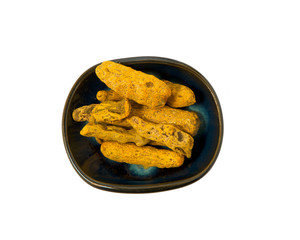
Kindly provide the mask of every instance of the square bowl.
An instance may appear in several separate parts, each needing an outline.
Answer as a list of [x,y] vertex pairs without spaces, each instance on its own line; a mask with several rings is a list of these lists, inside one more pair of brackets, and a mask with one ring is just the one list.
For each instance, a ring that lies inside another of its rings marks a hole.
[[215,162],[219,153],[221,147],[223,135],[223,118],[220,103],[214,90],[210,84],[198,71],[184,63],[171,59],[159,57],[133,57],[111,60],[135,69],[175,83],[179,83],[187,86],[194,91],[196,98],[196,104],[182,109],[196,112],[201,120],[200,128],[197,134],[194,138],[194,145],[191,159],[186,159],[182,167],[163,169],[152,167],[145,169],[138,165],[123,163],[119,163],[108,159],[103,156],[100,150],[100,144],[97,143],[94,138],[88,138],[80,135],[80,131],[86,123],[82,122],[75,122],[72,117],[73,110],[79,107],[100,102],[96,99],[96,95],[99,90],[108,90],[107,86],[99,80],[95,73],[95,69],[100,63],[93,66],[84,72],[74,84],[67,98],[63,112],[62,127],[63,138],[66,151],[71,163],[76,171],[84,181],[93,186],[100,189],[118,192],[139,193],[163,191],[185,186],[198,180],[206,174],[211,168]]

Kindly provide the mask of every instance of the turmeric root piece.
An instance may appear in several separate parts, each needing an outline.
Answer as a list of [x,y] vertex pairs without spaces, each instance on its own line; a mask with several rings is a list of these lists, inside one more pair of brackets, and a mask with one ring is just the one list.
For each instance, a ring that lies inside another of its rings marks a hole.
[[100,139],[103,141],[116,141],[120,143],[126,143],[130,142],[134,143],[138,146],[142,146],[148,144],[149,140],[137,134],[135,130],[133,129],[127,130],[121,127],[114,126],[103,124],[99,124],[87,123],[80,132],[81,135],[88,137],[95,137],[96,139]]
[[172,124],[181,130],[193,136],[197,135],[200,125],[200,120],[198,116],[195,112],[178,109],[174,109],[167,106],[160,108],[155,108],[151,109],[143,106],[139,108],[133,107],[129,117],[132,116],[137,116],[147,121],[154,122],[152,123]]
[[135,116],[130,118],[129,121],[132,126],[140,136],[163,144],[173,150],[190,158],[192,150],[194,143],[193,137],[177,128],[173,125],[169,124],[157,124],[150,122],[145,121],[140,118]]
[[170,107],[166,106],[159,108],[154,108],[152,109],[142,105],[136,104],[131,104],[132,107],[129,116],[121,120],[117,121],[106,122],[111,124],[125,127],[129,127],[131,126],[128,120],[133,116],[137,116],[145,120],[150,122],[157,123],[172,124],[181,130],[193,136],[195,136],[197,133],[201,124],[198,116],[195,112],[179,109],[174,109]]
[[[129,101],[131,106],[131,110],[129,115],[125,118],[120,120],[110,120],[106,119],[105,122],[106,123],[118,126],[129,128],[131,128],[131,125],[128,120],[131,116],[138,116],[142,115],[142,112],[141,107],[143,107],[143,106],[133,102],[134,101]],[[90,122],[98,122],[91,118],[90,118]]]
[[157,149],[153,147],[149,146],[138,147],[135,145],[130,143],[126,144],[121,144],[117,142],[104,142],[101,146],[101,151],[104,156],[114,161],[127,163],[130,164],[135,164],[142,165],[145,167],[171,168],[179,167],[183,164],[184,160],[184,156],[170,150],[161,149]]
[[[126,127],[132,127],[128,121],[129,118],[133,116],[137,116],[145,120],[157,123],[173,124],[174,125],[181,130],[186,132],[194,136],[196,135],[198,130],[200,126],[200,120],[197,114],[194,112],[178,109],[174,109],[167,106],[160,108],[153,108],[153,109],[137,104],[132,104],[131,111],[127,117],[119,120],[115,120],[106,118],[105,120],[101,119],[98,116],[95,120],[93,117],[90,117],[92,111],[98,104],[93,104],[88,106],[84,106],[73,111],[73,116],[74,120],[81,121],[99,122],[103,122],[119,126]],[[127,112],[125,115],[128,113],[128,109]],[[78,113],[74,113],[77,111]]]
[[168,86],[171,90],[171,96],[169,97],[166,104],[174,108],[186,107],[194,104],[196,101],[194,93],[191,89],[186,86],[179,84],[173,83],[169,81],[165,80],[163,80]]
[[72,116],[74,120],[75,121],[79,122],[88,121],[90,117],[90,115],[92,111],[95,107],[98,104],[93,104],[84,106],[78,108],[73,111]]
[[[194,92],[188,87],[181,84],[173,83],[169,81],[165,80],[161,80],[171,89],[171,94],[167,100],[167,105],[172,106],[170,107],[177,108],[186,107],[194,104],[196,101]],[[106,100],[118,101],[123,99],[123,97],[121,96],[113,90],[101,90],[100,92],[99,90],[96,96],[99,101],[108,101]]]
[[[78,122],[82,122],[86,121],[93,122],[97,122],[91,115],[92,110],[99,104],[90,104],[92,105],[88,105],[80,107],[74,110],[72,114],[73,119]],[[105,119],[103,122],[116,125],[119,126],[127,127],[131,127],[132,126],[128,123],[127,119],[123,119],[114,121],[114,120]],[[101,118],[97,118],[98,122],[100,119]],[[126,111],[128,111],[127,109]]]
[[99,79],[103,82],[111,89],[118,93],[121,97],[131,99],[139,103],[147,106],[151,108],[164,106],[168,99],[171,94],[171,89],[162,81],[152,75],[137,71],[129,67],[110,61],[106,61],[101,64],[97,66],[95,72]]
[[105,123],[110,124],[117,126],[128,128],[131,128],[131,126],[129,122],[128,121],[128,117],[123,119],[115,121],[110,121],[106,120]]
[[123,99],[124,98],[119,95],[119,94],[112,90],[100,90],[102,91],[98,91],[96,97],[99,101],[103,102],[104,101],[119,101]]
[[128,100],[124,99],[120,101],[106,101],[96,105],[92,111],[91,114],[90,119],[91,117],[91,122],[101,122],[110,123],[126,118],[129,114],[131,110],[131,106]]

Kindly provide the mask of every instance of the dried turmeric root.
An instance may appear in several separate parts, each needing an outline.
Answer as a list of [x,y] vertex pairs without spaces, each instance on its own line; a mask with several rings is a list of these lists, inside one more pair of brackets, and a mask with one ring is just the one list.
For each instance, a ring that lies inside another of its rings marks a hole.
[[198,116],[195,112],[178,109],[174,109],[170,107],[166,106],[159,108],[153,108],[153,109],[145,107],[136,107],[136,106],[132,108],[132,113],[128,116],[137,116],[143,119],[154,123],[171,124],[175,125],[176,127],[185,132],[191,134],[189,135],[195,136],[199,130],[200,124],[200,120]]
[[191,156],[192,150],[194,143],[193,137],[177,128],[173,125],[169,124],[157,124],[150,122],[145,121],[138,117],[132,117],[128,120],[132,126],[140,136],[163,144],[176,152],[180,153],[190,158]]
[[131,106],[128,100],[124,99],[120,101],[106,101],[96,105],[92,111],[91,110],[91,115],[89,120],[92,122],[100,122],[111,123],[125,118],[129,115],[131,110]]
[[[181,84],[173,83],[169,81],[165,80],[162,81],[171,89],[171,94],[169,98],[167,99],[167,103],[170,107],[177,108],[186,107],[194,104],[196,101],[194,92],[188,87]],[[97,92],[96,98],[100,101],[108,101],[106,100],[118,101],[123,99],[123,97],[121,96],[113,90],[102,90]]]
[[165,83],[154,76],[138,71],[126,66],[110,61],[106,61],[101,64],[97,66],[95,72],[99,79],[103,82],[111,89],[118,93],[118,94],[124,98],[128,98],[133,100],[140,104],[145,105],[151,108],[164,106],[171,94],[171,90]]
[[134,144],[129,143],[127,144],[121,144],[117,142],[104,142],[101,146],[101,151],[104,156],[114,161],[127,163],[130,164],[135,164],[142,165],[145,167],[171,168],[175,167],[179,167],[183,164],[184,160],[184,156],[170,150],[161,149],[157,149],[153,147],[149,146],[138,147]]
[[133,116],[137,116],[147,121],[155,123],[173,124],[174,125],[181,130],[193,136],[197,134],[201,123],[198,115],[194,112],[180,109],[176,109],[166,106],[159,108],[148,108],[144,106],[136,104],[131,105],[131,111],[129,115],[125,118],[117,121],[110,121],[106,120],[106,123],[114,124],[114,125],[126,127],[130,127],[129,118]]
[[169,81],[165,80],[162,80],[170,87],[171,91],[171,96],[169,97],[167,101],[167,105],[168,105],[175,108],[186,107],[192,105],[196,102],[194,93],[191,89],[186,86],[179,84],[173,83]]
[[119,95],[119,94],[112,90],[102,90],[97,92],[96,97],[99,101],[103,102],[104,101],[119,101],[123,99],[123,97]]
[[150,140],[144,138],[136,133],[137,132],[133,129],[128,130],[121,127],[114,126],[102,124],[99,124],[87,123],[79,133],[83,136],[90,137],[94,137],[97,139],[95,140],[100,139],[103,141],[116,141],[120,143],[126,143],[130,142],[134,143],[138,146],[142,146],[147,144]]
[[92,111],[95,107],[98,104],[93,104],[84,106],[78,108],[73,111],[72,116],[74,120],[75,121],[79,122],[88,121],[90,117],[90,115]]

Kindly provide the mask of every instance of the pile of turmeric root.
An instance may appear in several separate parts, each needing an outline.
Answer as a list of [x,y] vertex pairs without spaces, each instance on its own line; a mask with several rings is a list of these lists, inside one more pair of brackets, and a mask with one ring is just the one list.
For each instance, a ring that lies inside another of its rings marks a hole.
[[[72,115],[74,120],[78,122],[88,121],[80,132],[81,135],[87,137],[94,137],[101,146],[101,151],[104,156],[114,161],[142,165],[146,167],[170,168],[182,166],[185,157],[190,158],[192,154],[192,149],[194,145],[194,137],[199,129],[200,125],[200,121],[198,116],[195,112],[179,109],[192,105],[196,102],[194,93],[191,89],[183,85],[164,80],[160,80],[154,76],[111,61],[106,61],[96,67],[95,72],[99,79],[107,85],[111,90],[102,90],[97,93],[96,98],[101,102],[99,103],[80,107],[74,110]],[[168,148],[158,148],[154,146],[163,146]]]

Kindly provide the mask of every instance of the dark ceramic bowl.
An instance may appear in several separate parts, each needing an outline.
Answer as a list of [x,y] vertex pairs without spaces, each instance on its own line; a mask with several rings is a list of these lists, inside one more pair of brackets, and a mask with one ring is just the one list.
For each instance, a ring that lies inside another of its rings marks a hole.
[[95,73],[95,69],[98,64],[90,68],[81,75],[72,88],[69,94],[64,107],[62,126],[63,138],[67,154],[73,166],[78,174],[88,183],[94,187],[110,191],[136,193],[162,191],[181,187],[196,181],[202,177],[208,172],[215,162],[221,147],[223,132],[223,123],[221,109],[218,99],[215,92],[209,83],[201,74],[191,67],[181,62],[170,59],[158,57],[135,57],[112,60],[153,75],[159,78],[186,85],[192,89],[196,96],[197,103],[185,109],[196,111],[202,122],[201,126],[196,136],[191,158],[186,160],[180,168],[161,169],[154,167],[145,169],[141,166],[115,162],[108,159],[103,156],[100,151],[100,146],[94,139],[81,136],[79,132],[86,123],[81,123],[75,122],[72,118],[72,114],[73,110],[81,106],[99,102],[96,100],[96,93],[100,90],[107,89],[106,85],[99,80]]

